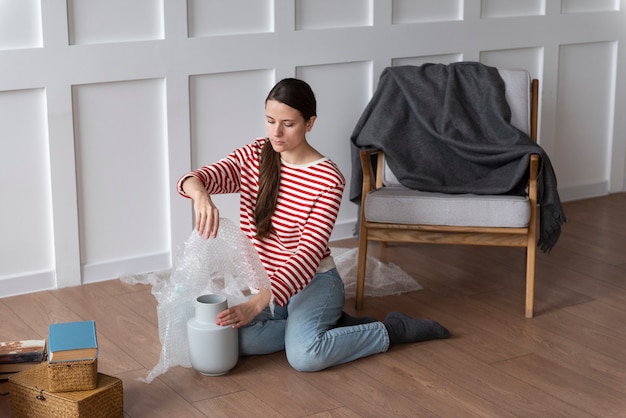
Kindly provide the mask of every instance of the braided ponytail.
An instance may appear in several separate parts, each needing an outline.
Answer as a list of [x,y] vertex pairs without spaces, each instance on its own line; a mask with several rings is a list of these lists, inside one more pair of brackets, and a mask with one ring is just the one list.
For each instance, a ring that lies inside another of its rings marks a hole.
[[278,198],[279,184],[281,164],[280,154],[274,151],[270,141],[268,139],[262,149],[259,170],[259,189],[254,214],[256,225],[258,238],[264,238],[274,231],[271,224],[271,217],[275,210]]

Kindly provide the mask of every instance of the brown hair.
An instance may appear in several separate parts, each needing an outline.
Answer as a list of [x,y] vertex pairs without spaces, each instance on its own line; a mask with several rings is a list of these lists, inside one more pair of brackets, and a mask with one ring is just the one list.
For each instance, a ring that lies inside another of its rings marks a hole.
[[[278,198],[281,163],[280,154],[274,151],[268,138],[262,149],[260,158],[259,175],[259,187],[254,214],[258,238],[265,238],[273,232],[271,218],[276,208]],[[280,81],[271,89],[265,101],[274,100],[287,105],[299,111],[306,122],[316,115],[316,99],[311,87],[304,81],[293,78],[288,78]]]

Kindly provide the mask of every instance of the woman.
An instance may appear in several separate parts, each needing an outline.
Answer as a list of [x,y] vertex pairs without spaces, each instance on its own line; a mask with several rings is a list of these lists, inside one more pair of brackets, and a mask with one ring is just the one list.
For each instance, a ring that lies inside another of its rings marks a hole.
[[[192,199],[198,233],[207,238],[215,237],[219,226],[219,211],[210,198],[213,193],[240,193],[240,228],[251,240],[270,279],[271,290],[261,290],[245,303],[228,308],[219,314],[216,324],[239,328],[240,351],[242,355],[266,354],[284,349],[291,366],[300,371],[315,371],[387,350],[390,345],[449,337],[449,331],[432,320],[414,319],[397,312],[391,313],[381,323],[372,318],[353,318],[342,312],[344,301],[344,287],[333,261],[328,244],[340,206],[345,180],[337,166],[312,147],[305,137],[316,121],[316,100],[310,86],[302,80],[290,78],[278,82],[267,96],[265,103],[267,136],[236,150],[220,161],[185,174],[178,182],[179,194]],[[269,305],[275,303],[274,315],[270,313]]]

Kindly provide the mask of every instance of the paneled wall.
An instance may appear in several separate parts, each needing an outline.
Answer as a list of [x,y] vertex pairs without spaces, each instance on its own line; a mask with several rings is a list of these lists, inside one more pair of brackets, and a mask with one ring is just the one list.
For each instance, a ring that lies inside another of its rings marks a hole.
[[[0,222],[0,296],[104,280],[126,274],[165,269],[192,229],[191,203],[177,195],[173,185],[186,170],[214,160],[264,134],[263,100],[276,80],[295,75],[311,83],[318,97],[319,117],[310,139],[319,150],[336,161],[349,179],[349,136],[374,89],[382,69],[391,65],[470,60],[501,67],[524,68],[541,81],[540,143],[550,155],[556,170],[563,201],[624,190],[626,139],[626,73],[624,0],[192,0],[0,0],[0,188],[2,199]],[[357,208],[347,200],[347,192],[333,238],[351,237]],[[237,219],[237,197],[221,196],[216,199],[223,216]]]

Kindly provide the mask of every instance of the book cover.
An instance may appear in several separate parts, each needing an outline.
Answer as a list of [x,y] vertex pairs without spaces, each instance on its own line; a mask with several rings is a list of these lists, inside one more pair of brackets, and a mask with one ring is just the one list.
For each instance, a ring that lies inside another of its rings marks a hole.
[[20,362],[16,363],[0,363],[0,377],[6,373],[16,373],[27,369],[36,365],[41,364],[41,362]]
[[20,340],[16,341],[0,342],[0,364],[5,363],[36,362],[40,362],[44,360],[46,352],[46,340]]
[[94,320],[71,322],[52,324],[49,327],[48,350],[48,362],[53,363],[67,361],[92,360],[97,358],[98,350],[96,328]]

